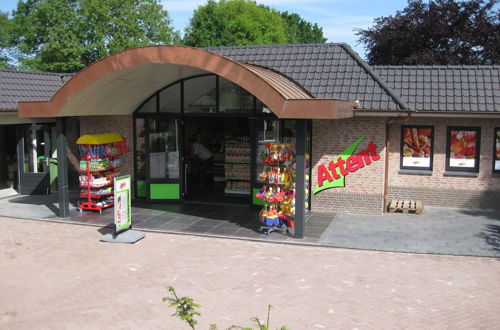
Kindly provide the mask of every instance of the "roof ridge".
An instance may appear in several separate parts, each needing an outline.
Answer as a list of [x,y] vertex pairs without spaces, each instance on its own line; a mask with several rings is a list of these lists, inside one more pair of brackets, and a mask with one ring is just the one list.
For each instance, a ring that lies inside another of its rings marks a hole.
[[399,95],[397,95],[395,91],[386,84],[372,69],[364,60],[360,58],[358,54],[352,50],[350,46],[344,43],[341,46],[368,74],[375,80],[375,82],[379,84],[382,89],[386,91],[389,95],[401,109],[410,110],[409,106],[401,99]]
[[346,44],[341,42],[339,43],[307,43],[285,44],[270,44],[248,45],[243,45],[221,46],[214,46],[200,47],[198,48],[205,49],[210,49],[217,48],[221,49],[240,48],[256,48],[263,47],[267,48],[274,47],[292,47],[319,46],[339,46],[344,44]]

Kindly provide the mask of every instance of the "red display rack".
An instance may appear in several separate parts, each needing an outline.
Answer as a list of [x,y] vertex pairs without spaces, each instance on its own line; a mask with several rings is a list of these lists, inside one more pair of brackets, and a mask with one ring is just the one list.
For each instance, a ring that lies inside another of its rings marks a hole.
[[81,187],[80,198],[85,199],[79,203],[78,207],[80,211],[86,210],[99,211],[99,212],[114,205],[113,194],[113,180],[120,174],[117,170],[120,163],[120,156],[127,151],[125,139],[119,135],[114,133],[105,133],[107,134],[85,135],[76,140],[80,150],[80,173],[85,175],[80,175],[80,189]]

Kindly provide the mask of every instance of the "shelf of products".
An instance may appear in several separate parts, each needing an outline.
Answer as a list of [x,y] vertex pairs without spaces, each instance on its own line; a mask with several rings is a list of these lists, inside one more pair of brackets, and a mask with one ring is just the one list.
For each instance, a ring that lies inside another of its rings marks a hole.
[[128,151],[125,139],[117,134],[109,133],[107,134],[85,135],[76,140],[79,146],[80,156],[80,168],[79,185],[81,189],[79,197],[83,199],[78,206],[79,210],[94,210],[102,212],[102,210],[113,206],[114,202],[113,183],[114,178],[119,176],[120,172],[116,170],[121,164],[120,156]]
[[259,174],[259,180],[265,185],[257,192],[256,197],[263,201],[265,205],[259,213],[259,220],[262,225],[260,229],[268,234],[276,230],[290,229],[294,227],[295,206],[295,160],[294,145],[287,143],[269,143],[264,146],[263,153],[261,154],[262,162],[262,166]]
[[225,138],[224,176],[225,174],[226,185],[224,191],[226,194],[239,195],[250,195],[251,186],[250,181],[250,168],[251,156],[250,138],[246,136],[240,137],[228,137]]

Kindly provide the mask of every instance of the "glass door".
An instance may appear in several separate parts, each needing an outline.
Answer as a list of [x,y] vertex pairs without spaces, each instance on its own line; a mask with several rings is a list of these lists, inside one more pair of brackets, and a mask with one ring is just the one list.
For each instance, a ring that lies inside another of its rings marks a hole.
[[51,148],[49,125],[32,125],[30,126],[21,126],[18,130],[18,167],[20,183],[20,194],[26,195],[29,194],[50,194],[50,185],[49,164]]
[[148,119],[146,145],[146,197],[148,201],[165,201],[169,200],[176,201],[181,199],[181,161],[179,152],[180,148],[179,143],[179,134],[178,119],[172,118],[164,119]]

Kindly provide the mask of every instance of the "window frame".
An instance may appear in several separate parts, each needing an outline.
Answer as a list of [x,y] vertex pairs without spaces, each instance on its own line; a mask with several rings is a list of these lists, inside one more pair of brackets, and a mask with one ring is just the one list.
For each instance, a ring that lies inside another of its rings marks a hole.
[[493,155],[492,160],[493,158],[492,167],[492,173],[495,174],[500,174],[500,167],[497,171],[497,169],[495,169],[495,165],[496,161],[499,161],[500,163],[500,157],[497,158],[497,151],[496,147],[497,143],[497,138],[500,145],[500,127],[496,127],[494,128],[493,145]]
[[[446,147],[446,156],[445,171],[454,172],[466,172],[479,173],[480,163],[480,154],[481,134],[481,127],[477,126],[447,126]],[[476,151],[474,167],[464,167],[452,166],[450,165],[451,157],[451,149],[450,151],[451,143],[451,131],[476,131]]]
[[[400,146],[400,170],[409,170],[432,171],[433,169],[434,153],[434,149],[435,129],[433,125],[401,125]],[[407,166],[403,165],[403,161],[404,155],[403,156],[404,144],[404,129],[406,128],[429,129],[431,129],[432,135],[431,133],[432,140],[431,138],[430,155],[430,162],[429,166],[424,167],[420,166]]]

